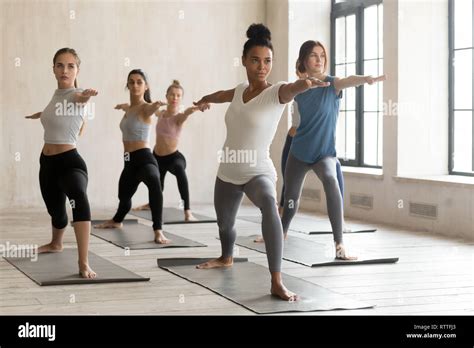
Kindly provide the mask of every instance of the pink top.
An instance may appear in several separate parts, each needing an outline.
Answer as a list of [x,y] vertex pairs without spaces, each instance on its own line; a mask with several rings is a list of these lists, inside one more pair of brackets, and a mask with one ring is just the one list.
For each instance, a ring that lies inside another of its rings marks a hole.
[[173,116],[169,116],[167,117],[159,116],[158,121],[156,125],[156,134],[157,138],[161,136],[162,137],[178,140],[180,136],[182,128],[182,124],[178,125],[177,119],[177,115]]

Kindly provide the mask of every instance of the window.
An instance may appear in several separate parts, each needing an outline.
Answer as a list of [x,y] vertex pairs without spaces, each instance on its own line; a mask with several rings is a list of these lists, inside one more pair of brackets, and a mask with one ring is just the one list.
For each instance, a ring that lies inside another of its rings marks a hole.
[[474,77],[473,32],[473,15],[474,11],[472,0],[449,0],[449,7],[449,126],[449,174],[466,175],[474,176],[474,162],[473,139],[474,132],[473,111],[473,81]]
[[[333,0],[331,16],[331,71],[334,76],[343,77],[354,75],[370,75],[377,76],[383,74],[383,7],[382,0],[355,0],[347,1]],[[378,83],[371,86],[367,85],[344,90],[340,106],[340,111],[336,134],[336,149],[342,164],[346,165],[382,168],[383,138],[383,83]]]

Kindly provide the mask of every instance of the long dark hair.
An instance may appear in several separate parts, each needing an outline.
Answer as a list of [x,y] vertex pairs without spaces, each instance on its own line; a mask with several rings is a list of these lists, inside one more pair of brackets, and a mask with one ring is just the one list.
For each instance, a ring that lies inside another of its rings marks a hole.
[[[76,51],[72,48],[65,47],[58,50],[55,54],[53,58],[53,66],[54,66],[58,57],[63,54],[68,53],[72,54],[76,60],[76,63],[79,68],[81,61]],[[74,87],[77,88],[77,77],[74,81]]]
[[246,57],[246,55],[250,49],[256,46],[261,46],[269,48],[273,53],[273,46],[271,42],[271,33],[269,29],[265,25],[261,24],[251,24],[247,30],[246,34],[248,38],[244,45],[243,52],[243,57]]
[[305,63],[315,46],[318,46],[322,48],[325,56],[324,71],[324,73],[327,69],[328,58],[327,55],[327,51],[325,47],[321,42],[312,40],[307,40],[309,41],[304,42],[300,48],[299,53],[299,54],[296,65],[297,66],[297,70],[301,73],[305,73],[306,71]]
[[[125,88],[128,88],[128,80],[132,74],[139,74],[143,79],[148,86],[148,80],[145,73],[140,69],[135,69],[131,71],[130,71],[127,78],[127,82]],[[144,94],[144,100],[149,103],[153,102],[152,101],[151,98],[151,92],[149,86],[148,88]]]

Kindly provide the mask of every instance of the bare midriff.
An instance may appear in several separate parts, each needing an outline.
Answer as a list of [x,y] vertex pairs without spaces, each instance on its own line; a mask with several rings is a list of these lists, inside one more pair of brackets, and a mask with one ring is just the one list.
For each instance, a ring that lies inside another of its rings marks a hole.
[[59,154],[73,149],[77,147],[76,146],[72,144],[49,144],[45,143],[43,147],[42,152],[45,156],[50,156]]

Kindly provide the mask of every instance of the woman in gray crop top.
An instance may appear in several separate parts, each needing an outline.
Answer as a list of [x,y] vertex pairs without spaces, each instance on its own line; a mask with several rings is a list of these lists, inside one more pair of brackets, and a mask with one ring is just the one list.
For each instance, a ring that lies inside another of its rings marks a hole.
[[130,72],[127,79],[127,87],[130,93],[130,105],[120,123],[124,148],[124,168],[119,180],[119,207],[114,217],[104,223],[94,226],[96,228],[120,228],[126,215],[130,211],[132,204],[131,199],[142,181],[149,189],[149,199],[153,223],[154,239],[156,243],[164,244],[172,242],[165,237],[162,231],[162,215],[163,201],[158,164],[149,147],[149,138],[151,126],[151,118],[160,107],[167,104],[159,101],[155,102],[151,101],[149,85],[145,73],[140,69],[135,69]]
[[76,143],[84,122],[84,103],[88,102],[91,97],[99,93],[93,89],[82,90],[77,88],[76,78],[79,71],[80,60],[75,50],[70,48],[63,48],[57,51],[53,59],[53,70],[57,81],[58,87],[52,99],[43,112],[39,112],[27,117],[29,119],[40,119],[44,129],[44,144],[40,158],[40,189],[52,222],[52,242],[38,248],[38,253],[53,252],[61,252],[63,248],[63,238],[68,222],[68,218],[65,205],[66,196],[69,200],[72,208],[73,222],[78,248],[78,262],[80,275],[85,278],[94,278],[98,275],[89,267],[88,254],[91,215],[87,192],[88,175],[86,164],[76,149]]

